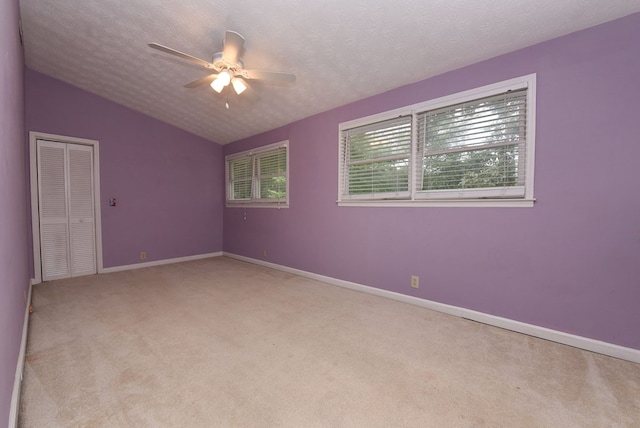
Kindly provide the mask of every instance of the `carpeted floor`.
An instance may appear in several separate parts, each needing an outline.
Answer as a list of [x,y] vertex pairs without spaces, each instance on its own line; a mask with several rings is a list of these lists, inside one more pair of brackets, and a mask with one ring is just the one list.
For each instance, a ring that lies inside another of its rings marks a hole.
[[19,421],[22,427],[612,427],[640,427],[640,365],[635,364],[453,317],[406,304],[329,285],[273,270],[222,257],[170,265],[45,283],[33,287],[34,312],[31,316]]

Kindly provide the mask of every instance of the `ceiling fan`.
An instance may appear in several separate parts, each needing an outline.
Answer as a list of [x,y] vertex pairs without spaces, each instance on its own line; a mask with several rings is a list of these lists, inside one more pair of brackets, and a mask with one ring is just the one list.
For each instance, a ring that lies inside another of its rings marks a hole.
[[230,85],[238,96],[250,87],[246,80],[256,80],[283,83],[293,83],[296,79],[295,75],[286,73],[245,69],[242,59],[245,39],[239,33],[227,30],[225,36],[222,52],[215,53],[211,62],[209,62],[156,43],[150,43],[148,47],[170,54],[197,64],[211,72],[206,76],[184,85],[187,88],[195,88],[208,83],[218,94]]

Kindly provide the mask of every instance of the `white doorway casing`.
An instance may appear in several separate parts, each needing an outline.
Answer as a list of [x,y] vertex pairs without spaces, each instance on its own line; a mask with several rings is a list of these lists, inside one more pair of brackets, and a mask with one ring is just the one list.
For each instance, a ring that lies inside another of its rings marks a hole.
[[31,131],[29,135],[30,137],[30,171],[31,193],[31,208],[33,243],[34,276],[33,281],[34,284],[42,282],[43,278],[42,269],[40,217],[39,203],[38,168],[37,158],[38,154],[38,140],[45,140],[59,143],[70,144],[85,146],[92,149],[93,155],[93,185],[94,207],[95,239],[95,264],[97,273],[103,273],[100,197],[99,148],[99,141],[51,134]]

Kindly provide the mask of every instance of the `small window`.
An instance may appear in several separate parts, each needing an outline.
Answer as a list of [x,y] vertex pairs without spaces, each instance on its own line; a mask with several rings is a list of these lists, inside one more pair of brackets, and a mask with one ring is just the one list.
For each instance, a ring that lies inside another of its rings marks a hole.
[[534,150],[535,74],[523,77],[346,123],[340,124],[340,184],[339,205],[422,206],[428,205],[457,206],[481,205],[488,206],[533,206],[533,162]]
[[288,140],[279,143],[248,151],[226,156],[226,206],[280,207],[288,207]]
[[346,173],[343,192],[355,199],[388,198],[409,197],[409,166],[411,154],[411,116],[406,116],[373,124],[346,130],[344,136],[342,155]]

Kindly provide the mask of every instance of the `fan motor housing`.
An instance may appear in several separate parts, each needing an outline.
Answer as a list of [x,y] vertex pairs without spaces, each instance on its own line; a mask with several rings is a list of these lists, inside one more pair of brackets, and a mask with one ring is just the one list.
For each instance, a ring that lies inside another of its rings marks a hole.
[[214,54],[211,62],[215,70],[219,72],[224,69],[228,69],[234,73],[240,73],[244,65],[242,60],[238,59],[237,63],[231,63],[223,59],[223,52],[219,52]]

